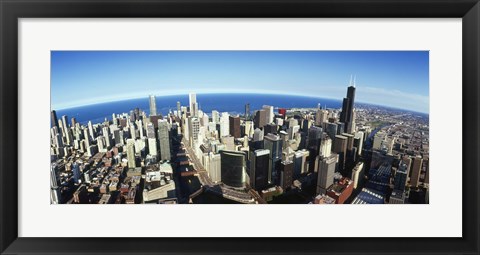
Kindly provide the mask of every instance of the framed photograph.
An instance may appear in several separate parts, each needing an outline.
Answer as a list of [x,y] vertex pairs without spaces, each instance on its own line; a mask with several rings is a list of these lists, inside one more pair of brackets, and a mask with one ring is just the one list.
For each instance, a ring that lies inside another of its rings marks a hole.
[[302,253],[479,254],[478,122],[480,6],[477,1],[302,1],[119,1],[0,1],[1,25],[0,192],[0,254],[114,254],[251,253],[255,254]]

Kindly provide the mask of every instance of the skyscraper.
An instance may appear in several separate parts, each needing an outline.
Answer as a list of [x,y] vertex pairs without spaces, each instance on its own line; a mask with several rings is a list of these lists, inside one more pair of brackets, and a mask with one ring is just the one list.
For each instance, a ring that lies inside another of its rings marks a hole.
[[266,110],[262,109],[263,110],[258,110],[255,115],[254,122],[256,128],[262,128],[267,124],[266,121]]
[[240,129],[240,117],[238,116],[229,116],[229,127],[230,135],[234,137],[235,138],[240,138],[241,134]]
[[347,133],[351,133],[353,132],[352,127],[354,121],[353,118],[353,111],[355,96],[355,77],[352,84],[352,81],[350,81],[350,85],[347,90],[347,97],[343,99],[342,110],[340,117],[340,121],[345,125],[343,132]]
[[249,120],[250,116],[250,105],[248,102],[245,106],[245,120]]
[[56,112],[57,111],[53,110],[51,112],[51,127],[55,127],[54,126],[58,128],[59,128],[58,118],[57,117]]
[[68,117],[65,115],[62,116],[63,133],[65,136],[66,131],[69,127],[68,121]]
[[404,191],[407,180],[408,173],[409,171],[409,167],[410,167],[407,160],[404,160],[402,159],[399,164],[398,168],[395,174],[394,181],[394,189],[397,190]]
[[288,188],[292,185],[293,181],[294,164],[293,161],[289,160],[285,160],[280,163],[279,170],[279,179],[280,177],[279,183],[280,185],[284,190]]
[[198,105],[196,99],[196,94],[194,93],[189,93],[189,99],[190,115],[193,116],[197,117],[198,115]]
[[156,100],[155,96],[154,95],[150,95],[149,100],[150,112],[150,116],[155,116],[157,115]]
[[220,121],[220,135],[221,137],[225,136],[228,136],[230,133],[229,117],[229,113],[228,112],[224,112],[221,114]]
[[148,138],[148,146],[149,154],[152,156],[157,156],[157,148],[156,139],[154,138]]
[[419,184],[420,173],[421,171],[423,160],[421,156],[416,156],[413,160],[412,172],[410,180],[410,183],[412,187],[417,187]]
[[264,104],[263,109],[264,109],[266,113],[265,118],[266,124],[272,123],[274,119],[275,115],[274,114],[274,110],[273,106],[265,105]]
[[245,187],[246,177],[246,161],[245,157],[246,157],[245,153],[241,152],[234,151],[220,150],[221,160],[221,179],[224,184],[233,187],[237,188],[241,188]]
[[271,151],[263,149],[259,149],[251,153],[250,170],[250,186],[257,190],[261,190],[265,188],[268,184],[268,175],[270,167],[270,163],[269,156]]
[[344,136],[338,135],[336,135],[335,138],[333,145],[332,151],[338,154],[339,154],[339,170],[342,174],[346,173],[344,172],[345,166],[346,156],[347,146],[347,142],[348,138]]
[[168,126],[168,121],[166,120],[158,120],[158,138],[160,146],[160,160],[170,160],[171,158],[170,145],[170,136]]
[[327,189],[333,184],[338,154],[333,153],[328,156],[329,157],[322,158],[319,164],[317,183],[317,194],[326,194]]
[[177,116],[180,118],[182,114],[181,108],[181,104],[180,101],[177,101]]
[[283,146],[282,139],[277,135],[269,134],[265,136],[264,137],[264,148],[269,150],[270,152],[270,166],[269,173],[268,177],[269,183],[275,183],[277,180],[278,175],[276,170],[277,170],[278,163],[279,163],[282,157],[282,144]]
[[127,142],[127,152],[128,168],[131,169],[136,167],[135,158],[135,140],[133,139],[128,139]]

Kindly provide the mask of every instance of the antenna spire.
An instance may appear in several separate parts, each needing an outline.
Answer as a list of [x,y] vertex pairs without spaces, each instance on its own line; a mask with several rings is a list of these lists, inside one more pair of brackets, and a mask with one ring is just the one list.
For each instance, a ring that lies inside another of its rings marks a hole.
[[356,80],[355,82],[356,78],[356,74],[353,79],[353,87],[357,86],[356,85]]

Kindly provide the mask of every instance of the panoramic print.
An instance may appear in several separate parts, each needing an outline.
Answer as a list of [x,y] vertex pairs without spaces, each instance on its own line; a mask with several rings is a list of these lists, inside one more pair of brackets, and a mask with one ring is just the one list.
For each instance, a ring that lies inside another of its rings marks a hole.
[[429,51],[51,51],[50,204],[309,204],[315,206],[330,204],[429,204]]

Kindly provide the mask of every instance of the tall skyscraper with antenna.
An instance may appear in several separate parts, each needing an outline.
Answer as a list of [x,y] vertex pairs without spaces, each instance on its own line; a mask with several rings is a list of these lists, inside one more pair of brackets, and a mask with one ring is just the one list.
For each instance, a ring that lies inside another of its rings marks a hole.
[[353,112],[355,96],[355,78],[354,76],[352,81],[352,77],[351,77],[349,86],[347,90],[347,97],[343,99],[342,110],[340,117],[340,122],[344,123],[344,132],[347,133],[351,133],[355,130],[352,130],[354,120],[353,119],[354,117]]

